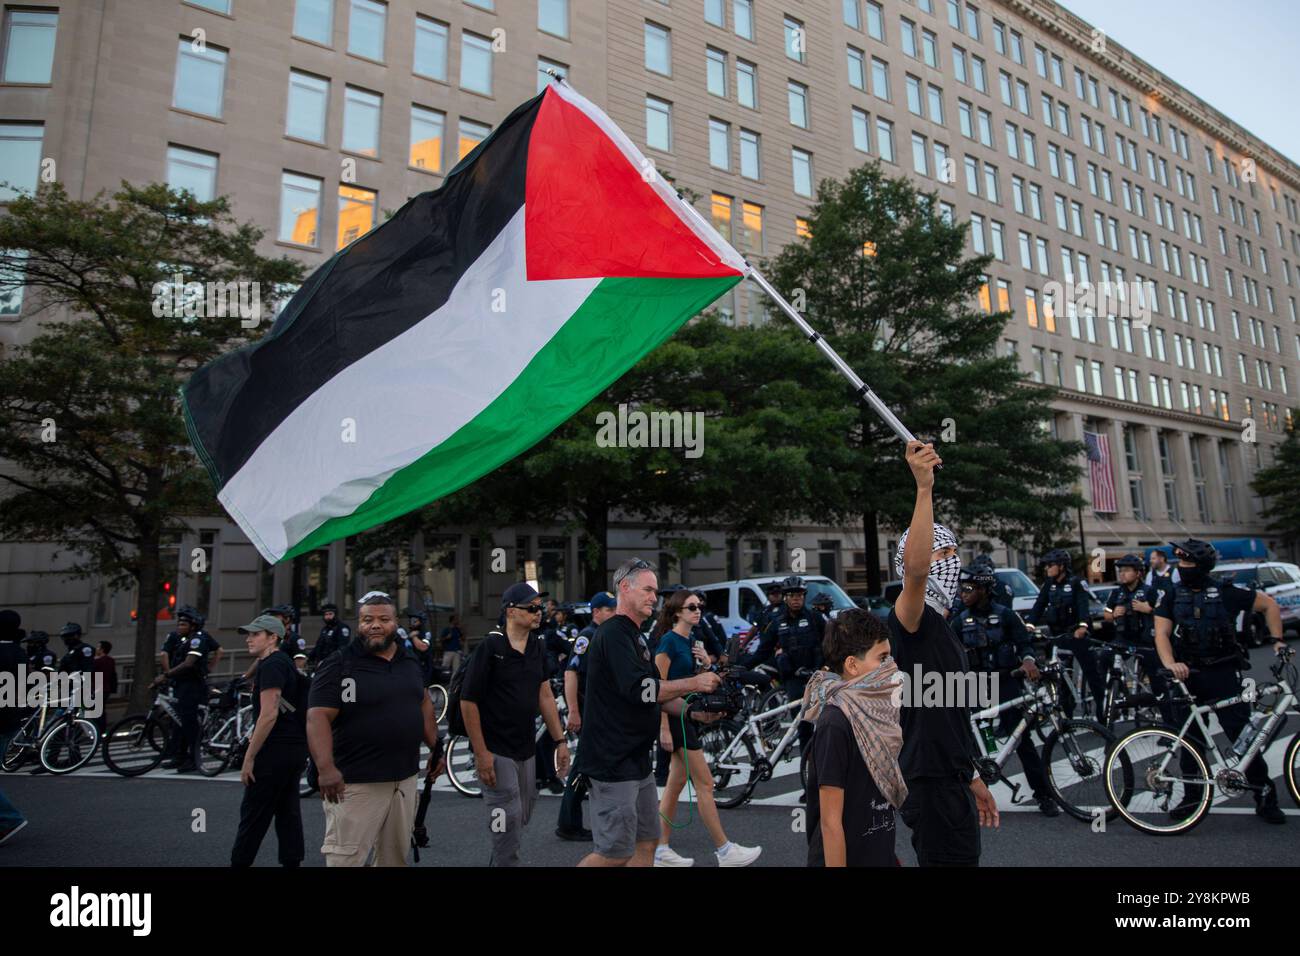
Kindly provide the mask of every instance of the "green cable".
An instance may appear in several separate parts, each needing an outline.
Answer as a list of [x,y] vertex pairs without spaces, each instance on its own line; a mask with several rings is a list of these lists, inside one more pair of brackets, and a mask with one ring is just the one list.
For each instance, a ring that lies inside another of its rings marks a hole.
[[698,695],[692,693],[683,698],[683,708],[680,716],[681,724],[683,745],[682,749],[684,754],[683,759],[686,768],[687,786],[689,792],[688,817],[687,823],[677,825],[660,810],[660,817],[674,830],[686,828],[693,823],[694,809],[694,791],[690,773],[689,752],[685,746],[686,736],[686,730],[687,704],[690,700]]

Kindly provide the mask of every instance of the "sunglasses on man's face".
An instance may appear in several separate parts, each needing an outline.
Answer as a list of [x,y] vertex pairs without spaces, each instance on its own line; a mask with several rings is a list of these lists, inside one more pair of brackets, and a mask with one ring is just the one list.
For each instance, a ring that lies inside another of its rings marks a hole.
[[544,609],[542,604],[520,605],[516,604],[511,607],[523,610],[530,614],[535,614],[539,613]]

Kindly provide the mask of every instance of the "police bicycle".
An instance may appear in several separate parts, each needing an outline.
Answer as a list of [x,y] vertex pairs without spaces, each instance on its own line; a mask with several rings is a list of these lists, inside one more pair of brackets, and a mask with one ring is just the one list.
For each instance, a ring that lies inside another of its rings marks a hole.
[[[1286,646],[1270,669],[1275,681],[1259,688],[1250,683],[1237,695],[1209,704],[1196,704],[1184,682],[1173,678],[1171,671],[1160,672],[1172,683],[1171,697],[1183,706],[1187,714],[1179,729],[1167,725],[1134,729],[1117,741],[1106,762],[1107,793],[1112,804],[1127,822],[1142,832],[1157,835],[1175,835],[1189,832],[1209,814],[1216,788],[1229,799],[1253,789],[1244,773],[1254,760],[1265,760],[1264,751],[1296,706],[1294,650]],[[1226,754],[1210,731],[1208,717],[1217,711],[1243,702],[1253,704],[1251,719]],[[1294,801],[1300,807],[1300,733],[1287,744],[1282,773]],[[1195,722],[1213,755],[1186,736]],[[1170,815],[1173,809],[1180,808],[1179,820]],[[1184,762],[1194,769],[1185,771]]]
[[449,702],[448,690],[444,684],[435,682],[426,687],[426,692],[433,704],[436,722],[441,723],[445,719]]
[[243,678],[235,678],[223,690],[217,691],[210,697],[208,712],[201,726],[200,734],[195,746],[194,760],[199,772],[208,777],[215,777],[236,763],[241,764],[254,724],[251,692],[245,689]]
[[[1087,822],[1094,820],[1103,810],[1107,819],[1113,819],[1117,813],[1109,803],[1103,778],[1103,766],[1106,750],[1115,739],[1104,726],[1093,720],[1068,716],[1062,704],[1062,689],[1067,680],[1065,663],[1055,657],[1039,668],[1040,677],[1024,695],[970,714],[969,723],[981,755],[977,762],[980,777],[988,787],[999,781],[1011,788],[1011,804],[1020,804],[1022,785],[1007,779],[1004,768],[1031,728],[1040,727],[1045,731],[1042,758],[1045,776],[1053,798],[1071,817]],[[997,736],[996,729],[1004,712],[1023,707],[1022,717],[1004,741]]]
[[1106,716],[1105,725],[1112,730],[1117,723],[1131,719],[1138,727],[1162,724],[1162,716],[1158,706],[1161,700],[1144,682],[1139,670],[1138,646],[1124,642],[1108,642],[1089,637],[1090,642],[1100,650],[1111,654],[1111,661],[1108,669],[1104,712]]
[[30,759],[36,759],[48,773],[59,775],[70,773],[85,765],[92,758],[100,739],[98,727],[84,715],[84,709],[80,702],[80,685],[73,688],[70,698],[51,701],[42,686],[39,705],[10,740],[0,758],[0,768],[7,772],[14,772]]
[[[734,671],[727,671],[723,687],[708,698],[731,697],[722,711],[728,717],[711,724],[700,724],[697,734],[714,782],[714,796],[717,807],[729,809],[741,806],[750,800],[758,784],[785,773],[780,765],[795,758],[794,746],[803,709],[803,699],[778,704],[767,710],[752,712],[743,709],[743,691]],[[806,769],[802,760],[798,770],[806,783]],[[781,727],[785,728],[778,738],[776,733]]]
[[[151,708],[147,713],[126,715],[110,728],[103,740],[103,758],[109,769],[121,775],[131,777],[142,775],[156,768],[169,754],[173,736],[181,734],[181,720],[173,688],[167,687],[158,692]],[[199,705],[199,724],[201,728],[206,720],[208,707],[205,701]]]
[[[447,742],[445,772],[449,781],[455,790],[467,797],[478,798],[482,797],[482,785],[477,773],[477,766],[469,736],[456,735]],[[556,704],[561,724],[565,728],[565,738],[571,758],[576,755],[579,735],[567,730],[567,705],[563,696],[562,674],[550,678],[551,688],[556,697]],[[541,741],[543,735],[547,733],[545,722],[539,714],[535,723],[535,744]],[[553,758],[557,773],[559,768],[558,753]]]

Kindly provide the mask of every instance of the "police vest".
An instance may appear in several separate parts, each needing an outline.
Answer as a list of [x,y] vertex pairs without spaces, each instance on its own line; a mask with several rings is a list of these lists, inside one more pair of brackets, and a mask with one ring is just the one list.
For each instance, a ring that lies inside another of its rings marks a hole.
[[1131,592],[1122,585],[1118,588],[1115,607],[1124,606],[1126,610],[1124,615],[1113,619],[1116,632],[1122,639],[1135,644],[1151,645],[1153,627],[1152,614],[1134,611],[1132,607],[1133,602],[1147,600],[1144,588],[1141,584]]
[[1076,589],[1082,586],[1078,579],[1072,578],[1061,584],[1054,581],[1048,584],[1048,604],[1043,616],[1043,622],[1049,629],[1060,632],[1078,624],[1076,612]]
[[991,671],[1015,668],[1019,663],[1014,644],[1003,625],[1002,616],[994,606],[986,609],[964,609],[958,620],[961,642],[966,649],[970,668],[977,671]]
[[1193,661],[1225,657],[1238,652],[1234,617],[1224,604],[1217,583],[1212,583],[1202,590],[1196,591],[1180,585],[1176,587],[1173,609],[1176,645],[1180,658]]
[[816,648],[820,638],[811,618],[806,612],[801,612],[800,616],[792,618],[788,613],[783,616],[777,626],[777,646],[783,648],[790,659],[789,664],[796,669],[814,667]]

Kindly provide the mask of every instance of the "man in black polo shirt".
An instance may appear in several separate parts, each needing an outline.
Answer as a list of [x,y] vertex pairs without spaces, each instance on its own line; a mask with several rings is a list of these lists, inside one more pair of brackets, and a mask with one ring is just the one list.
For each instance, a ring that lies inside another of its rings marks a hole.
[[414,654],[396,645],[397,613],[393,598],[381,592],[370,592],[359,601],[359,620],[353,641],[319,667],[311,684],[307,725],[311,756],[317,767],[326,820],[326,833],[322,850],[328,866],[365,866],[373,849],[377,866],[405,866],[415,814],[420,745],[422,738],[431,748],[427,772],[436,776],[443,766],[442,746],[433,705],[425,690],[422,667]]
[[557,743],[555,753],[561,777],[568,772],[569,753],[545,665],[544,638],[532,636],[542,613],[541,595],[529,584],[521,581],[507,588],[501,600],[506,622],[504,632],[494,630],[485,638],[486,644],[472,656],[465,675],[460,704],[488,811],[492,847],[489,866],[518,866],[522,829],[530,818],[536,796],[534,727],[539,712],[543,716],[550,738]]
[[296,868],[305,855],[298,783],[308,757],[305,726],[307,679],[298,673],[290,657],[276,646],[285,633],[282,622],[272,615],[262,615],[237,630],[244,635],[250,655],[257,661],[253,687],[254,728],[241,766],[241,780],[246,787],[240,810],[240,822],[231,856],[232,867],[251,867],[270,823],[275,822],[280,865]]
[[589,659],[582,742],[576,761],[577,771],[589,779],[594,851],[581,861],[580,866],[651,866],[660,828],[657,791],[650,767],[650,751],[659,734],[661,703],[670,716],[680,716],[686,694],[712,692],[721,682],[717,674],[707,671],[688,679],[661,681],[640,627],[653,614],[657,597],[657,579],[651,564],[635,558],[620,565],[612,578],[617,599],[616,613],[596,630],[587,653]]
[[974,768],[974,740],[967,717],[970,701],[942,700],[942,706],[923,706],[921,690],[929,673],[938,675],[941,687],[965,686],[946,679],[947,673],[966,671],[966,654],[945,620],[959,585],[960,563],[955,535],[934,521],[932,495],[935,468],[941,462],[932,445],[909,441],[906,457],[918,490],[911,524],[899,543],[894,566],[904,586],[888,618],[894,657],[900,671],[912,685],[899,715],[904,741],[899,761],[909,794],[899,814],[912,832],[912,841],[920,866],[977,866],[980,852],[979,826],[998,826],[999,818],[996,803]]

